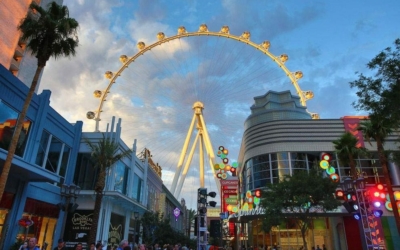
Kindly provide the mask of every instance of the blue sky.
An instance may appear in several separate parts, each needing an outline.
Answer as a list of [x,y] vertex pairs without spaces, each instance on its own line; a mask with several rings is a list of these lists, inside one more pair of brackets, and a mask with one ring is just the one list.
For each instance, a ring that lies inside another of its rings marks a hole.
[[[398,13],[400,2],[396,0],[380,1],[328,1],[324,0],[246,1],[183,1],[171,0],[159,1],[151,0],[132,1],[80,0],[63,2],[69,7],[70,15],[80,23],[79,37],[80,43],[75,57],[49,61],[44,72],[39,92],[43,89],[52,90],[51,105],[71,122],[82,119],[86,131],[94,131],[94,122],[86,119],[86,112],[97,108],[100,101],[91,95],[95,89],[104,90],[108,84],[103,73],[109,70],[115,72],[120,68],[119,55],[133,56],[138,52],[136,45],[138,41],[143,41],[148,45],[156,42],[156,34],[161,31],[167,36],[176,35],[178,26],[185,26],[189,32],[197,31],[200,24],[206,23],[209,30],[218,32],[223,25],[229,25],[230,34],[239,36],[245,31],[251,32],[251,41],[261,44],[265,39],[271,42],[271,52],[277,56],[284,53],[290,56],[285,66],[292,71],[302,70],[304,77],[298,82],[302,90],[312,90],[315,98],[307,102],[308,111],[319,113],[322,119],[339,118],[345,115],[365,114],[354,109],[351,104],[356,98],[354,89],[350,89],[349,82],[357,78],[356,72],[372,74],[366,67],[367,62],[385,48],[393,45],[394,40],[400,37],[400,17]],[[290,89],[295,94],[294,88],[279,68],[267,56],[259,55],[249,46],[215,38],[205,40],[199,39],[176,41],[149,53],[123,72],[118,82],[113,86],[102,116],[103,129],[113,114],[122,120],[122,124],[125,129],[122,136],[128,145],[137,137],[139,148],[148,147],[163,168],[164,184],[170,186],[177,159],[193,113],[191,107],[195,98],[205,98],[207,103],[204,111],[214,149],[223,144],[230,149],[229,159],[236,160],[245,118],[249,115],[253,96],[263,94],[268,90],[282,91]],[[190,170],[181,195],[191,204],[195,201],[188,195],[199,186],[196,170]],[[205,183],[213,190],[213,181],[209,176]]]

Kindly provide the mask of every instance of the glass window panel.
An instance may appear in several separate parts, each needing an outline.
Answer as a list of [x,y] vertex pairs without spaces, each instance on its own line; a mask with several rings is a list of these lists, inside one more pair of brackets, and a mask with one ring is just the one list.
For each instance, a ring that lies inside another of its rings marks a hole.
[[[18,113],[8,106],[0,99],[0,148],[8,150],[15,128],[18,116]],[[31,126],[31,121],[25,119],[15,153],[17,155],[22,157],[25,149],[29,133]]]
[[[320,156],[320,152],[317,152],[313,153],[307,153],[308,165],[309,169],[315,168],[319,168]],[[331,154],[332,156],[335,154]]]
[[286,152],[278,152],[280,153],[275,153],[271,154],[271,161],[277,161],[288,160],[288,153]]
[[122,161],[118,161],[115,167],[114,172],[114,190],[119,192],[123,193],[125,180],[125,171],[126,167],[124,163]]
[[68,165],[71,148],[67,146],[64,146],[64,149],[62,153],[62,158],[59,173],[60,176],[65,177],[66,169]]
[[77,164],[75,169],[74,182],[75,183],[80,187],[85,190],[94,190],[95,184],[95,182],[97,178],[98,173],[97,168],[95,168],[93,163],[91,159],[90,153],[79,153],[77,159]]
[[127,188],[129,175],[130,169],[127,167],[125,167],[124,180],[122,193],[126,195],[127,193]]
[[40,142],[40,143],[37,154],[35,162],[37,165],[42,166],[44,162],[44,159],[47,146],[49,139],[50,134],[46,131],[44,131],[42,132],[42,136]]
[[56,173],[57,171],[58,164],[60,159],[62,146],[63,144],[60,140],[53,136],[51,140],[51,142],[47,158],[45,168],[50,171]]
[[257,165],[256,164],[253,168],[255,173],[256,172],[265,171],[270,169],[269,162],[263,162],[265,163],[261,163]]
[[31,126],[31,121],[25,119],[24,122],[20,136],[18,140],[17,148],[16,149],[15,154],[21,157],[23,156],[27,142]]
[[291,159],[291,165],[292,169],[307,169],[307,164],[306,159],[307,161],[307,157],[306,153],[290,153]]
[[269,184],[270,184],[271,180],[272,179],[259,179],[261,180],[256,180],[254,183],[254,188],[259,188],[264,187]]
[[269,155],[267,154],[263,155],[260,155],[252,158],[252,164],[255,165],[260,164],[258,163],[263,163],[269,161]]
[[0,99],[0,148],[7,150],[11,141],[15,125],[17,119],[18,113],[9,107]]
[[139,176],[135,174],[134,177],[133,185],[132,198],[135,199],[140,202],[141,200],[142,185],[142,180]]

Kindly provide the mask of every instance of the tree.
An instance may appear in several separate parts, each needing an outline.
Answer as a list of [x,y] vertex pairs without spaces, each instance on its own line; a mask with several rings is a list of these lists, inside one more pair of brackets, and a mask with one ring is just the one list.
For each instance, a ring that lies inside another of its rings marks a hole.
[[381,52],[367,64],[368,68],[376,72],[374,76],[370,78],[360,73],[358,79],[350,83],[350,86],[358,89],[356,93],[359,98],[353,105],[356,109],[367,111],[371,120],[361,124],[360,130],[363,131],[366,140],[374,139],[376,142],[378,155],[383,172],[387,189],[390,197],[397,229],[400,235],[400,218],[394,198],[393,190],[389,172],[387,166],[387,158],[385,154],[383,145],[386,137],[394,131],[399,129],[400,121],[400,54],[400,39],[395,39],[395,49],[388,47]]
[[387,136],[393,132],[392,125],[386,125],[387,120],[375,120],[377,119],[374,115],[369,120],[361,122],[359,128],[363,133],[365,139],[371,144],[371,139],[375,140],[377,147],[378,156],[383,172],[385,182],[387,190],[393,210],[394,217],[396,222],[396,226],[399,234],[400,234],[400,220],[399,211],[397,208],[396,200],[395,199],[390,176],[388,168],[388,162],[386,154],[383,145]]
[[354,181],[357,179],[356,165],[355,158],[366,153],[366,152],[365,148],[357,147],[358,139],[353,135],[349,132],[345,132],[339,139],[333,141],[335,151],[338,157],[340,162],[344,165],[349,165],[351,170],[351,175]]
[[300,228],[303,240],[304,249],[308,249],[305,237],[308,229],[312,222],[313,218],[323,216],[323,212],[329,211],[335,209],[340,206],[340,202],[333,196],[335,192],[338,184],[328,178],[324,178],[321,173],[314,169],[308,171],[297,171],[291,176],[285,176],[279,183],[269,185],[266,190],[262,195],[261,206],[265,211],[265,215],[263,219],[263,230],[267,232],[271,230],[272,226],[277,226],[283,221],[289,218],[296,219],[297,226]]
[[193,224],[197,215],[196,212],[196,210],[192,209],[188,209],[188,230],[187,234],[190,238],[190,231]]
[[75,19],[69,17],[68,7],[59,5],[54,2],[50,3],[48,9],[46,10],[39,6],[34,1],[29,7],[36,13],[35,15],[29,14],[22,20],[18,28],[22,33],[21,39],[28,41],[27,47],[37,59],[37,66],[35,74],[25,100],[20,114],[17,121],[16,128],[13,135],[6,159],[4,163],[0,178],[0,200],[3,195],[13,159],[26,115],[32,98],[36,88],[41,73],[50,57],[58,58],[62,56],[66,56],[75,55],[75,49],[78,44],[78,39],[76,35],[77,29],[79,25]]
[[398,129],[400,122],[400,97],[399,99],[400,91],[400,39],[396,39],[394,43],[395,45],[395,50],[389,47],[382,51],[367,64],[368,68],[377,73],[373,76],[368,77],[360,73],[357,80],[350,82],[350,87],[358,89],[356,93],[359,99],[355,102],[353,102],[353,106],[358,110],[367,111],[370,116],[375,116],[380,119],[384,119]]
[[106,173],[115,163],[124,158],[132,154],[132,150],[120,151],[118,142],[108,137],[103,134],[103,138],[96,143],[91,142],[87,139],[85,139],[86,144],[88,145],[91,151],[91,158],[94,163],[94,167],[98,169],[98,173],[97,178],[94,189],[96,194],[95,201],[95,205],[93,213],[92,222],[92,226],[90,230],[88,238],[88,242],[96,242],[96,236],[101,207],[103,196],[103,191],[105,187],[106,179]]
[[157,243],[159,245],[180,243],[193,248],[195,247],[195,243],[188,237],[184,234],[180,232],[176,231],[171,227],[169,219],[164,219],[162,215],[158,212],[145,212],[140,220],[143,230],[142,238],[145,244],[149,246]]

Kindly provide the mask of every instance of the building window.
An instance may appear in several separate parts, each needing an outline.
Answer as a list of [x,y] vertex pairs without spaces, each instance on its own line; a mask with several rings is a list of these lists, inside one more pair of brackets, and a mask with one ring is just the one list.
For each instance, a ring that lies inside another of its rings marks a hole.
[[69,158],[70,152],[70,148],[57,138],[52,135],[46,131],[43,131],[38,150],[36,155],[35,163],[40,166],[51,172],[55,173],[61,176],[61,177],[65,177],[66,169],[68,165]]
[[139,176],[135,174],[134,177],[133,183],[132,198],[138,201],[139,202],[141,201],[141,197],[142,189],[143,182],[141,178],[139,178]]
[[57,169],[60,158],[61,152],[63,145],[58,139],[53,136],[52,137],[49,149],[45,166],[46,169],[54,173],[57,173]]
[[36,158],[35,163],[40,166],[43,166],[45,162],[45,157],[49,140],[50,136],[50,135],[47,131],[43,131],[39,147]]
[[84,190],[94,190],[96,179],[97,181],[97,172],[98,174],[97,168],[94,167],[94,163],[92,162],[90,153],[79,153],[77,159],[77,164],[75,170],[74,179],[74,183],[75,183]]
[[[16,125],[18,117],[18,113],[7,105],[0,99],[0,148],[8,150]],[[23,157],[30,130],[32,123],[29,119],[25,119],[21,133],[18,141],[16,150],[14,154]]]
[[114,176],[115,176],[114,183],[114,190],[126,195],[127,193],[127,185],[129,169],[122,161],[118,161],[115,167]]

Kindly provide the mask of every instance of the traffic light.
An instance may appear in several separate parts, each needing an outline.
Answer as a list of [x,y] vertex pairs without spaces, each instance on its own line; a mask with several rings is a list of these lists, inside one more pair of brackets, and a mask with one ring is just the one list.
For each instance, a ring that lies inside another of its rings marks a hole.
[[205,215],[207,212],[207,189],[205,188],[199,188],[198,191],[198,211],[200,215]]

